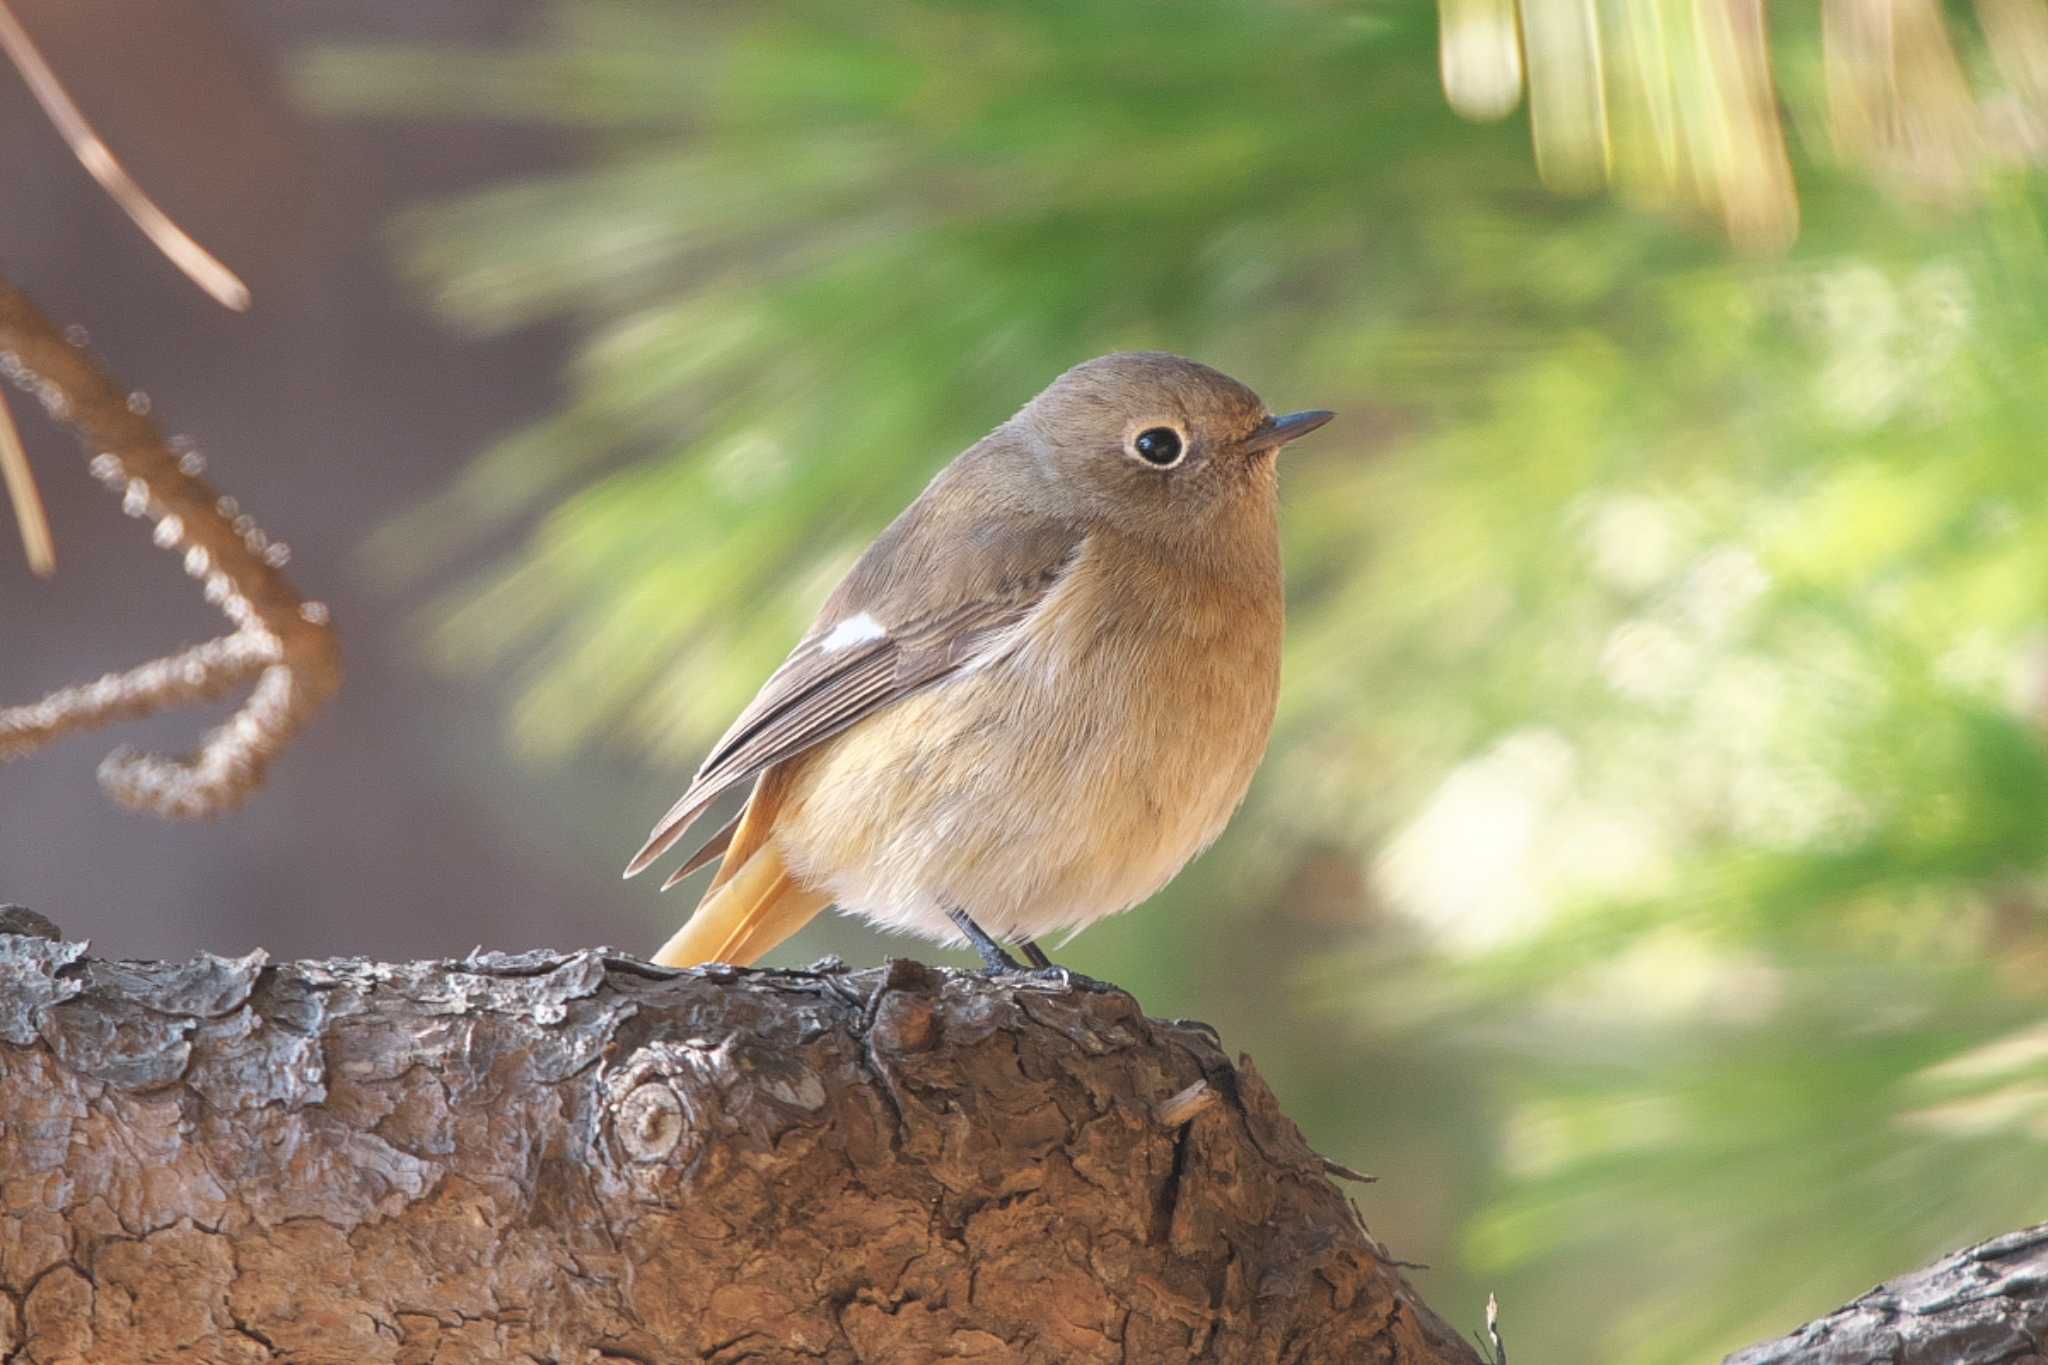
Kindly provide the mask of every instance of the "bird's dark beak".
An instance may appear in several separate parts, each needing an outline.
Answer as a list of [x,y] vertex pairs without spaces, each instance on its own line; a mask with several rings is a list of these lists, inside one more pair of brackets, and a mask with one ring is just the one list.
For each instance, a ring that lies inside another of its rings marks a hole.
[[1277,449],[1322,427],[1335,417],[1333,411],[1313,410],[1270,418],[1246,443],[1245,448],[1249,454]]

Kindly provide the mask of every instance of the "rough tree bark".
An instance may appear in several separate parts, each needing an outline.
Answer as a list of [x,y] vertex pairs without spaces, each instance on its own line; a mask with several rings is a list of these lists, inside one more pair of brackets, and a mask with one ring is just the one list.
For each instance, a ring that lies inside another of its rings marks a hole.
[[1752,1347],[1728,1358],[1726,1365],[1979,1365],[2044,1365],[2048,1360],[2048,1223],[1988,1240],[1877,1287],[1851,1303],[1775,1341]]
[[937,1361],[1460,1362],[1477,1358],[1414,1294],[1247,1062],[1232,1064],[1203,1025],[1147,1019],[1128,995],[1081,979],[984,979],[900,962],[870,971],[672,973],[602,951],[479,955],[460,962],[389,965],[347,960],[269,964],[262,953],[168,964],[92,960],[84,946],[0,928],[0,1356],[22,1362]]
[[[1476,1363],[1476,1356],[1408,1285],[1246,1060],[1232,1066],[1204,1025],[1147,1019],[1128,995],[1081,978],[991,980],[896,961],[883,970],[673,973],[610,952],[488,954],[448,963],[267,962],[263,953],[169,964],[97,961],[32,915],[0,907],[0,1362],[309,1362],[687,1362],[1167,1361]],[[1888,1284],[1729,1365],[2048,1365],[2048,1224],[1990,1240]]]

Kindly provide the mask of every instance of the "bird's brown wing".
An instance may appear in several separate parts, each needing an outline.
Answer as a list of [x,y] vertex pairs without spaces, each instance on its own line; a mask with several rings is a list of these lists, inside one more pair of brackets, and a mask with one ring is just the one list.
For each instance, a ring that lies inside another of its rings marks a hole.
[[993,519],[968,525],[929,508],[929,492],[873,545],[821,611],[817,622],[712,750],[685,793],[657,825],[624,874],[634,876],[671,849],[718,795],[841,732],[884,707],[947,678],[992,649],[1044,599],[1079,551],[1083,533],[1066,523]]

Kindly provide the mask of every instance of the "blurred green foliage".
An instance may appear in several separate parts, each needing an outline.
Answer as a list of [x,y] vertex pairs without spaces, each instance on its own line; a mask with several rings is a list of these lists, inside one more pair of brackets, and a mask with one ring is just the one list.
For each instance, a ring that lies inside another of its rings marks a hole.
[[1518,1357],[1687,1361],[1775,1332],[1955,1243],[2048,1216],[2038,1177],[2048,1125],[2041,870],[2048,859],[2048,404],[2048,244],[2037,177],[1989,170],[1963,208],[1903,206],[1828,163],[1810,31],[1779,45],[1804,235],[1786,256],[1744,256],[1702,228],[1540,189],[1523,128],[1459,123],[1437,88],[1435,16],[1421,4],[1001,0],[689,7],[582,0],[509,51],[323,50],[301,73],[315,106],[346,116],[522,119],[572,130],[574,166],[422,209],[395,227],[398,255],[450,319],[484,331],[566,319],[579,341],[560,411],[481,455],[442,497],[374,539],[379,568],[411,575],[525,525],[518,549],[464,579],[429,615],[443,662],[520,677],[509,724],[519,744],[544,756],[610,743],[683,773],[790,645],[840,571],[936,468],[1070,363],[1116,346],[1166,346],[1233,371],[1279,407],[1334,406],[1344,420],[1285,464],[1292,619],[1280,727],[1252,801],[1221,847],[1144,910],[1093,931],[1068,956],[1159,1007],[1202,1013],[1253,1053],[1321,1147],[1382,1175],[1365,1212],[1397,1251],[1433,1262],[1424,1293],[1469,1326],[1493,1287]]

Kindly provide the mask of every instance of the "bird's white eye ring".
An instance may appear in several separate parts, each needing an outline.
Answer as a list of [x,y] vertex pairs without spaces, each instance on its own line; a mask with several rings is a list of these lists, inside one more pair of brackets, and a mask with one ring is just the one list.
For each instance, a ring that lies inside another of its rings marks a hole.
[[1185,455],[1187,443],[1181,431],[1175,424],[1156,423],[1145,426],[1127,439],[1126,450],[1128,454],[1156,468],[1170,468],[1181,462]]

